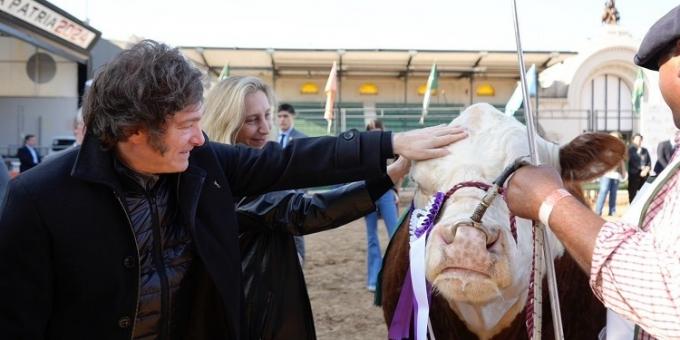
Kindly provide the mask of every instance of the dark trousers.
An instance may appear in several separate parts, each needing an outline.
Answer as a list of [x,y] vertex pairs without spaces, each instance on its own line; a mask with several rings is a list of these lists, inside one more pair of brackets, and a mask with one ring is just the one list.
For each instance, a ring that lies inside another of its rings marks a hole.
[[637,193],[646,181],[647,177],[641,177],[639,172],[637,173],[629,173],[628,186],[629,203],[630,202],[632,202],[635,197]]

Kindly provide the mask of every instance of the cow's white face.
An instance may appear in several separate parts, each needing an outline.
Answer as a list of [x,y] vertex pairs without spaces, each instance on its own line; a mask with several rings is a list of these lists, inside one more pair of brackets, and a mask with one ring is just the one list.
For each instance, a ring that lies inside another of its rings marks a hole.
[[[458,222],[469,219],[485,192],[476,188],[462,188],[448,199],[429,237],[426,252],[426,279],[434,286],[436,294],[441,294],[457,314],[467,323],[469,328],[483,338],[489,337],[504,328],[524,306],[527,294],[532,257],[532,246],[531,221],[517,219],[517,241],[512,237],[508,208],[500,195],[491,205],[482,219],[482,223],[492,237],[489,241],[480,230],[464,226],[458,228],[454,238],[451,227]],[[418,186],[415,198],[416,207],[423,208],[435,191],[445,192],[458,183],[469,181],[477,181],[491,184],[504,168],[520,156],[529,156],[529,150],[525,127],[511,117],[507,117],[488,104],[478,104],[470,107],[451,123],[468,128],[469,137],[450,146],[451,154],[443,158],[415,163],[411,173]],[[539,140],[539,150],[542,163],[557,164],[558,146]],[[560,254],[564,251],[552,235],[553,254]]]

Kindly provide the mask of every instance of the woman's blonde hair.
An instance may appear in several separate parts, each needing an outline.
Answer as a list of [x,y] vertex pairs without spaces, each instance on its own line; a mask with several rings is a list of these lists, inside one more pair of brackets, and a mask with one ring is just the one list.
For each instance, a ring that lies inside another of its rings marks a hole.
[[618,138],[618,139],[623,141],[623,135],[618,131],[611,131],[609,134],[614,137]]
[[276,108],[276,99],[273,91],[270,86],[265,83],[259,78],[247,76],[233,76],[222,80],[211,89],[205,100],[204,114],[202,120],[202,126],[210,140],[227,144],[235,144],[235,140],[238,133],[245,120],[246,115],[245,98],[248,94],[254,93],[258,91],[262,91],[268,99],[272,108]]

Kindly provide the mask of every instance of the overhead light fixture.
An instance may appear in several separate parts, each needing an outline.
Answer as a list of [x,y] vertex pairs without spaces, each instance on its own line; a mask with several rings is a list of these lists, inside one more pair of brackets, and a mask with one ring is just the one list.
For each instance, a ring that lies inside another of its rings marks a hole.
[[359,94],[362,95],[376,95],[380,92],[376,84],[372,83],[365,83],[359,86]]
[[476,95],[478,96],[485,97],[491,97],[495,96],[495,89],[492,85],[488,84],[482,84],[477,87],[476,91]]
[[[427,85],[425,84],[421,84],[423,85],[418,86],[417,91],[418,95],[423,96],[427,90]],[[435,96],[438,94],[438,90],[436,89],[432,89],[431,92],[431,96]]]
[[307,95],[319,94],[319,88],[317,84],[312,82],[306,82],[301,85],[299,91],[300,89],[300,94]]

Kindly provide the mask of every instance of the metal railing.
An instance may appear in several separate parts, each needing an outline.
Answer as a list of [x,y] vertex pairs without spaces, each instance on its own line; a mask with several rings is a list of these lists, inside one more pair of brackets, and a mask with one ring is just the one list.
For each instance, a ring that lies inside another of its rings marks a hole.
[[[420,114],[422,109],[419,105],[409,106],[383,106],[379,104],[372,108],[343,107],[335,109],[335,118],[331,132],[332,136],[349,129],[365,130],[368,121],[372,119],[380,119],[385,125],[386,129],[397,132],[441,124],[447,124],[465,110],[466,106],[459,105],[453,106],[435,106],[431,107],[423,125],[419,124]],[[554,126],[568,125],[573,129],[578,129],[578,133],[585,131],[621,131],[626,137],[638,131],[639,114],[629,110],[624,111],[584,110],[567,110],[539,109],[536,113],[538,124],[549,130]],[[321,136],[327,134],[327,124],[323,116],[323,109],[297,109],[296,128],[310,136]],[[16,157],[16,152],[20,145],[6,145],[0,147],[0,155],[6,158]],[[522,110],[518,110],[514,116],[519,122],[524,122],[524,114]],[[37,151],[43,156],[49,153],[49,146],[40,146]]]
[[[386,129],[397,132],[441,124],[447,124],[457,117],[466,107],[462,106],[453,106],[449,107],[431,107],[423,125],[419,124],[421,107],[387,107],[365,108],[341,108],[336,110],[331,134],[336,134],[349,129],[364,130],[368,121],[372,119],[380,119],[385,124]],[[578,129],[578,133],[586,131],[620,131],[627,135],[638,131],[640,115],[630,110],[623,111],[585,110],[564,110],[546,109],[538,110],[535,114],[539,125],[545,125],[549,131],[549,127],[564,122],[574,129]],[[327,135],[327,124],[323,116],[323,109],[300,109],[296,119],[296,128],[310,136]],[[523,111],[519,109],[514,115],[517,120],[523,123],[525,119]]]

